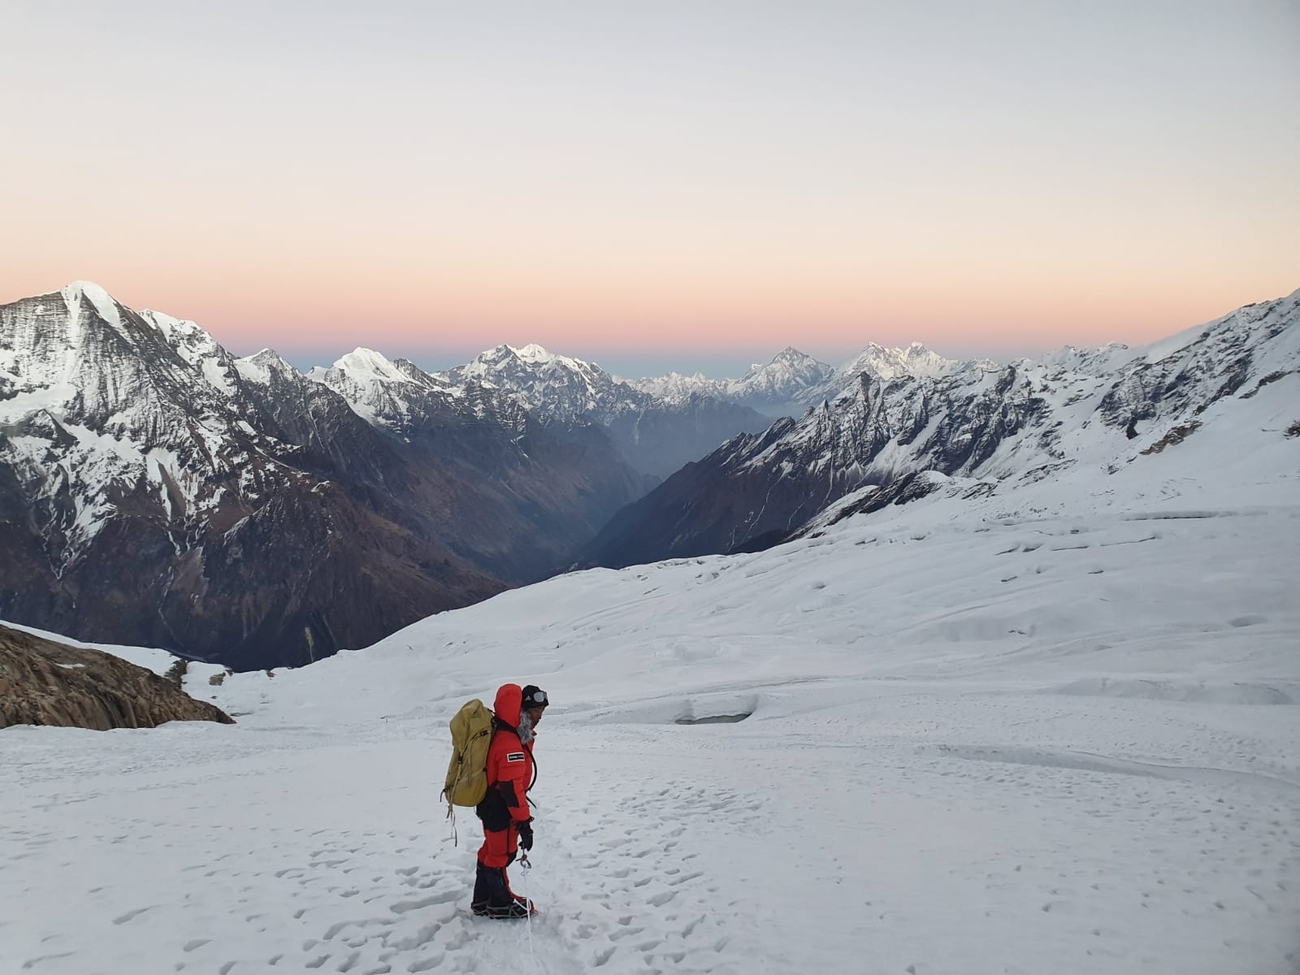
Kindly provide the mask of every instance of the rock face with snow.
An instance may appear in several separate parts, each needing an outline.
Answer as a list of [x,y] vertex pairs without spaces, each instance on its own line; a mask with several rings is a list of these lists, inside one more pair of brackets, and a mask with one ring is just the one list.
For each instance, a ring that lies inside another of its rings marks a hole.
[[869,373],[883,380],[889,380],[907,377],[920,379],[941,377],[961,367],[963,363],[940,356],[919,343],[912,343],[907,349],[887,348],[871,342],[854,359],[835,370],[830,377],[833,386],[842,387],[854,383],[861,373]]
[[103,730],[118,728],[149,728],[174,720],[200,720],[231,724],[234,720],[214,705],[192,699],[175,683],[148,670],[101,651],[73,647],[0,625],[0,728],[23,724],[64,726]]
[[390,361],[374,350],[359,349],[311,375],[325,390],[337,393],[399,452],[411,466],[412,485],[390,485],[396,494],[413,497],[410,510],[422,527],[510,585],[534,581],[564,566],[580,540],[590,539],[617,509],[644,493],[652,484],[623,460],[600,430],[546,425],[516,397],[470,376],[453,382],[440,375],[426,373],[405,359]]
[[1144,349],[1065,350],[1039,359],[1004,365],[942,361],[916,346],[899,356],[873,347],[835,377],[848,388],[800,418],[781,420],[762,434],[737,437],[618,514],[584,553],[584,563],[619,566],[660,559],[765,547],[787,537],[842,498],[875,486],[852,510],[904,500],[934,488],[934,481],[914,479],[923,472],[995,483],[1048,478],[1081,463],[1107,467],[1135,463],[1195,432],[1215,406],[1253,395],[1264,385],[1283,380],[1294,383],[1300,363],[1300,294],[1248,307]]
[[788,346],[766,364],[756,363],[738,380],[711,379],[701,375],[683,376],[674,373],[664,377],[640,380],[633,384],[638,389],[671,402],[679,402],[694,396],[708,396],[751,407],[770,417],[797,417],[826,400],[834,400],[847,389],[855,388],[863,372],[884,380],[909,376],[917,378],[935,378],[962,367],[963,363],[941,357],[917,342],[905,349],[887,348],[871,343],[851,361],[836,369]]
[[739,402],[749,405],[765,413],[779,415],[791,412],[797,414],[803,411],[794,407],[808,403],[835,374],[834,368],[788,346],[779,353],[766,365],[754,364],[742,379],[728,383],[728,393]]
[[[568,562],[574,548],[619,507],[641,493],[644,482],[608,451],[608,464],[591,464],[581,445],[556,439],[511,401],[482,392],[457,398],[409,365],[343,361],[328,382],[310,381],[272,351],[237,361],[195,324],[124,307],[96,285],[81,284],[0,307],[0,550],[0,616],[78,637],[162,647],[245,669],[303,663],[346,647],[364,646],[417,618],[482,599],[513,583],[539,578]],[[376,374],[403,376],[388,399]]]
[[664,478],[687,463],[703,456],[737,433],[764,430],[771,420],[710,386],[693,387],[673,396],[660,389],[651,392],[615,378],[593,364],[549,352],[536,344],[518,349],[502,345],[443,375],[453,387],[474,381],[513,397],[559,437],[591,439],[583,430],[595,430],[607,435],[620,455],[635,469],[656,478]]
[[818,401],[835,377],[836,369],[788,346],[766,364],[756,363],[739,380],[713,379],[699,374],[688,376],[672,373],[662,377],[638,380],[630,384],[638,390],[669,402],[683,402],[695,397],[708,397],[730,401],[751,408],[770,417],[801,414],[811,402]]

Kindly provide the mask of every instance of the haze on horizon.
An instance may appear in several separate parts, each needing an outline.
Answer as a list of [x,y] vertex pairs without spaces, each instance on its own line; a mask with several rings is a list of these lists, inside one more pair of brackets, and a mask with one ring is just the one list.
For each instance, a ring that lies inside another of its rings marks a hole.
[[887,3],[501,4],[475,9],[452,3],[184,4],[129,0],[105,6],[78,0],[56,6],[24,2],[6,15],[7,45],[0,69],[7,118],[0,303],[93,279],[126,304],[194,320],[239,355],[270,345],[298,364],[329,361],[359,344],[440,369],[499,344],[538,343],[627,375],[696,370],[733,375],[791,345],[836,365],[865,345],[923,343],[946,355],[1008,355],[1113,341],[1141,344],[1300,287],[1300,128],[1292,124],[1300,97],[1300,7],[1285,2]]

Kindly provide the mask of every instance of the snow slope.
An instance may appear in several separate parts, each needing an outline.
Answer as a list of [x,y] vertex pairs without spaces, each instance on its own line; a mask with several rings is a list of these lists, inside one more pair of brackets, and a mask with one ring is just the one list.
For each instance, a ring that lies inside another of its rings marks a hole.
[[[237,727],[178,725],[130,733],[20,728],[0,734],[0,972],[640,972],[1293,973],[1300,967],[1300,578],[1300,439],[1284,433],[1295,402],[1277,381],[1224,421],[1114,474],[1092,468],[967,499],[949,491],[829,525],[769,552],[573,574],[421,621],[364,651],[346,652],[298,671],[234,675],[206,694],[240,719]],[[538,682],[555,700],[539,730],[535,869],[511,877],[544,907],[531,926],[475,920],[467,912],[478,821],[463,809],[456,846],[436,798],[447,757],[446,720],[468,696],[490,697],[504,679]]]

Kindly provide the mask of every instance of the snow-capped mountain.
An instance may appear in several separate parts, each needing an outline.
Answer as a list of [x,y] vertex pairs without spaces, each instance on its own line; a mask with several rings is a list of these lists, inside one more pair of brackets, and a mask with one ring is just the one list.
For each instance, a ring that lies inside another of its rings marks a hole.
[[761,414],[709,389],[695,389],[678,396],[667,396],[618,380],[596,365],[553,353],[535,344],[519,349],[504,345],[482,353],[470,363],[442,374],[448,383],[455,386],[473,380],[514,397],[549,427],[571,432],[594,426],[606,433],[622,456],[636,469],[660,479],[704,455],[735,434],[765,429],[770,421]]
[[940,356],[920,343],[913,343],[905,349],[883,347],[870,342],[859,355],[834,371],[833,380],[841,387],[846,387],[853,383],[861,373],[867,372],[883,380],[889,380],[906,377],[919,378],[938,378],[962,366],[961,362]]
[[636,389],[670,402],[683,402],[694,396],[706,396],[729,400],[754,409],[768,416],[796,415],[803,412],[807,405],[835,374],[834,368],[788,346],[766,364],[755,362],[739,380],[712,379],[699,374],[688,376],[672,373],[662,377],[642,379],[631,383]]
[[918,342],[905,349],[887,348],[871,342],[857,357],[835,368],[791,347],[785,348],[766,364],[754,363],[741,379],[712,379],[699,374],[688,376],[672,373],[662,377],[638,380],[632,383],[635,388],[670,402],[679,402],[698,395],[726,399],[755,409],[771,417],[796,417],[825,400],[833,400],[846,390],[855,387],[861,374],[866,373],[885,380],[908,376],[923,378],[938,377],[963,366],[962,362],[941,357]]
[[671,372],[663,376],[648,378],[621,380],[635,389],[665,402],[674,403],[684,402],[695,396],[728,397],[731,380],[709,378],[700,373],[686,375]]
[[1080,465],[1118,470],[1172,446],[1207,422],[1231,423],[1234,404],[1284,380],[1293,397],[1300,360],[1300,291],[1287,298],[1251,306],[1143,349],[1066,350],[1038,359],[1025,359],[1003,367],[939,360],[915,345],[902,360],[873,348],[836,376],[842,381],[853,375],[853,386],[798,419],[781,420],[763,434],[739,436],[615,516],[585,555],[593,564],[620,565],[767,545],[788,536],[841,498],[862,491],[851,510],[865,510],[935,489],[939,481],[921,474],[980,481],[963,489],[995,492],[1002,483],[1057,477]]
[[[1085,468],[1121,471],[1177,444],[1211,422],[1230,423],[1237,402],[1295,392],[1297,296],[1248,307],[1146,349],[1068,350],[1002,367],[945,360],[920,346],[895,351],[873,346],[835,372],[790,349],[742,379],[703,391],[687,380],[653,391],[615,380],[598,367],[540,349],[500,347],[445,375],[361,348],[307,378],[271,350],[237,360],[192,322],[126,308],[96,285],[82,283],[0,307],[0,579],[0,617],[65,633],[156,646],[251,667],[311,659],[372,640],[417,617],[541,577],[572,563],[582,544],[606,526],[580,559],[604,565],[762,546],[842,516],[939,491],[987,493]],[[799,395],[819,405],[772,425],[735,399]],[[646,470],[666,471],[749,424],[762,432],[734,437],[642,499]]]
[[765,365],[754,364],[740,380],[728,384],[728,392],[736,400],[768,413],[779,413],[789,410],[791,404],[806,404],[821,386],[836,373],[831,367],[791,347],[786,347]]
[[59,292],[0,307],[0,419],[6,468],[36,505],[38,523],[42,501],[50,507],[41,531],[51,570],[59,577],[84,554],[109,523],[125,493],[145,488],[168,513],[169,533],[179,545],[192,525],[226,511],[232,524],[248,513],[247,505],[286,488],[299,475],[274,460],[280,445],[245,423],[231,400],[239,394],[240,378],[230,355],[194,336],[184,322],[132,313],[95,285],[78,282]]
[[[12,621],[127,643],[155,645],[242,667],[300,662],[371,641],[414,619],[488,596],[504,586],[555,572],[613,511],[643,491],[643,481],[611,455],[554,438],[512,400],[491,394],[465,395],[410,367],[354,354],[322,382],[309,380],[271,350],[236,360],[194,323],[124,307],[97,285],[83,283],[0,307],[0,547],[0,614]],[[379,376],[405,378],[402,394],[384,398]]]
[[[905,349],[884,347],[870,342],[857,356],[836,368],[821,365],[822,377],[816,380],[816,372],[806,367],[798,379],[785,384],[789,397],[782,414],[796,418],[805,410],[836,399],[845,392],[857,388],[863,373],[882,381],[910,377],[919,379],[939,377],[971,364],[942,357],[920,343],[913,343]],[[994,363],[984,361],[973,365],[990,369],[998,368]]]
[[441,378],[425,373],[406,360],[391,361],[374,350],[359,347],[327,368],[316,367],[307,376],[329,387],[344,397],[358,414],[373,422],[398,430],[419,417],[451,412],[459,389]]
[[644,402],[626,385],[615,380],[596,365],[550,352],[535,343],[517,349],[505,344],[484,352],[469,363],[446,372],[445,376],[453,385],[472,380],[507,393],[522,403],[544,422],[570,422],[589,417],[601,422],[619,413],[637,409]]
[[425,373],[406,359],[389,360],[375,350],[357,349],[325,369],[314,369],[310,377],[340,395],[361,416],[399,445],[399,450],[454,484],[423,493],[418,509],[426,514],[432,503],[430,530],[453,539],[479,564],[510,584],[533,581],[559,569],[581,539],[588,539],[622,506],[644,493],[652,483],[628,465],[599,428],[545,424],[518,398],[471,375],[449,380],[445,375]]

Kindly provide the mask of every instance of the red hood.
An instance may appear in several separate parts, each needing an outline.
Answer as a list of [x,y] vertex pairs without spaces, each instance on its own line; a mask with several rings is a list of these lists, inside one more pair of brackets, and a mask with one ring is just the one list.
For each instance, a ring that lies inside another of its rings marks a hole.
[[516,684],[508,683],[502,685],[497,692],[494,704],[494,712],[497,718],[515,728],[518,724],[522,708],[522,687]]

